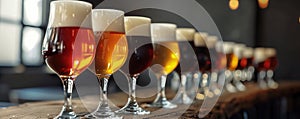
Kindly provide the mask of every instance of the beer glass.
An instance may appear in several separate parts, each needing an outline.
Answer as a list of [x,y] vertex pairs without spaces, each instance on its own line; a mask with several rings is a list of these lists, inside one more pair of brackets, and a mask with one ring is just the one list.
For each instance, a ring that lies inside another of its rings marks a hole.
[[266,70],[264,64],[264,62],[267,58],[265,54],[265,49],[261,47],[257,48],[255,48],[254,53],[254,59],[255,69],[257,72],[257,82],[260,88],[265,89],[267,88],[267,84],[265,80],[264,80],[266,76]]
[[89,68],[97,77],[99,81],[102,90],[102,94],[100,94],[101,100],[98,107],[94,113],[90,114],[85,117],[104,118],[121,118],[113,112],[110,108],[108,104],[107,94],[108,80],[112,73],[113,73],[122,67],[126,60],[128,53],[128,47],[125,35],[124,20],[124,12],[119,10],[109,9],[92,9],[92,22],[95,39],[97,44],[95,56],[95,60]]
[[64,100],[64,105],[60,113],[56,118],[69,119],[76,118],[77,116],[73,110],[72,105],[72,98],[73,82],[77,76],[85,70],[92,62],[94,57],[95,49],[95,43],[93,34],[92,29],[90,16],[92,7],[90,3],[79,1],[52,1],[50,5],[50,12],[49,21],[42,48],[42,53],[48,66],[61,78],[63,84],[65,97]]
[[203,32],[197,32],[196,34],[195,32],[194,38],[195,50],[197,57],[199,69],[199,72],[196,74],[195,74],[200,80],[200,85],[197,92],[196,99],[201,100],[205,99],[204,98],[205,93],[208,87],[208,77],[207,73],[211,71],[211,60],[209,51],[207,46],[205,42],[205,40],[208,36],[208,34]]
[[[129,97],[127,103],[124,107],[117,111],[117,113],[131,114],[142,115],[146,114],[150,114],[150,111],[145,110],[140,107],[136,100],[136,91],[135,93],[136,85],[136,81],[138,78],[139,74],[145,70],[150,66],[151,66],[153,57],[153,45],[152,45],[150,29],[151,19],[146,17],[132,16],[127,16],[123,19],[125,19],[125,31],[128,44],[128,50],[129,48],[128,54],[129,54],[125,63],[120,69],[130,77],[129,82]],[[144,79],[140,79],[138,80],[142,80]]]
[[[206,41],[206,46],[209,52],[209,54],[207,54],[209,58],[207,62],[211,63],[210,64],[207,68],[207,69],[203,71],[203,73],[202,82],[206,82],[207,86],[204,89],[205,95],[209,97],[212,97],[216,95],[220,95],[221,89],[220,91],[220,87],[218,83],[218,79],[220,70],[222,70],[220,67],[222,59],[221,60],[221,55],[218,51],[217,53],[217,44],[219,40],[217,39],[220,39],[216,36],[210,35],[206,37],[208,38],[203,39]],[[213,64],[214,62],[214,66]]]
[[246,47],[243,51],[242,56],[243,54],[243,57],[240,62],[241,67],[242,66],[245,66],[244,71],[244,81],[251,81],[253,77],[254,72],[255,70],[253,62],[254,59],[252,58],[254,57],[253,54],[254,53],[253,48],[249,47]]
[[236,68],[238,64],[238,58],[233,52],[233,47],[235,43],[231,42],[223,42],[224,53],[226,54],[227,64],[227,70],[225,72],[225,78],[226,80],[225,87],[228,92],[237,92],[237,89],[234,87],[233,82],[233,72]]
[[177,42],[176,41],[176,35],[175,31],[177,26],[175,24],[165,23],[152,23],[151,26],[151,34],[152,40],[154,43],[154,57],[151,68],[155,73],[157,77],[159,77],[158,85],[158,89],[159,91],[156,98],[153,103],[146,106],[153,107],[171,108],[175,108],[178,106],[175,104],[173,104],[167,100],[165,93],[165,88],[167,76],[170,73],[175,69],[178,64],[180,56],[179,47]]
[[278,64],[277,56],[276,53],[276,49],[272,48],[265,48],[265,55],[267,58],[264,62],[264,66],[266,70],[266,81],[269,88],[273,88],[273,89],[278,87],[278,83],[273,79],[274,71],[276,68]]
[[180,62],[176,68],[175,71],[181,74],[180,82],[180,86],[176,95],[172,101],[173,103],[180,104],[191,104],[193,101],[193,99],[189,97],[186,91],[187,86],[187,81],[192,81],[194,71],[195,73],[197,69],[197,64],[198,64],[195,52],[194,51],[194,39],[195,29],[191,28],[177,28],[176,31],[176,37],[179,47],[181,56],[180,58]]
[[243,70],[246,66],[247,62],[244,62],[242,59],[243,55],[242,57],[243,50],[244,50],[246,46],[245,44],[238,43],[233,46],[233,52],[235,56],[237,56],[238,59],[238,63],[236,68],[233,72],[233,82],[235,86],[238,91],[245,91],[246,89],[245,85],[242,83],[241,82],[241,81],[243,77],[243,72],[242,72]]

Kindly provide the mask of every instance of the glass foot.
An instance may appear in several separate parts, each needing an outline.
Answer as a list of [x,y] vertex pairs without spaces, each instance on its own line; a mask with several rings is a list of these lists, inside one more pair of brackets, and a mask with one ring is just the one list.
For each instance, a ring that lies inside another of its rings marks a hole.
[[258,80],[258,84],[260,88],[265,89],[269,88],[268,87],[267,83],[263,80]]
[[147,104],[146,107],[154,107],[161,108],[172,109],[177,107],[177,105],[170,102],[166,100],[164,101],[160,101],[154,102],[151,104]]
[[185,93],[179,93],[179,95],[178,93],[172,101],[172,103],[179,104],[190,104],[194,101]]
[[150,111],[145,110],[139,106],[137,102],[132,102],[131,103],[130,98],[126,105],[122,108],[120,110],[116,111],[116,113],[123,114],[130,114],[139,115],[143,115],[150,114]]
[[235,83],[235,86],[238,91],[245,91],[246,90],[246,86],[239,81]]
[[77,116],[74,112],[69,112],[67,113],[62,113],[62,114],[57,116],[57,117],[54,118],[56,119],[81,119],[78,117]]
[[275,89],[278,88],[278,83],[273,80],[267,80],[267,84],[269,88]]
[[76,114],[72,109],[68,109],[64,106],[63,105],[62,110],[59,115],[54,118],[57,119],[79,119],[79,118]]
[[123,119],[123,117],[115,114],[114,112],[108,112],[104,113],[94,112],[90,114],[84,116],[84,118],[89,119]]
[[228,85],[227,83],[225,87],[228,92],[232,93],[237,92],[236,88],[230,83]]

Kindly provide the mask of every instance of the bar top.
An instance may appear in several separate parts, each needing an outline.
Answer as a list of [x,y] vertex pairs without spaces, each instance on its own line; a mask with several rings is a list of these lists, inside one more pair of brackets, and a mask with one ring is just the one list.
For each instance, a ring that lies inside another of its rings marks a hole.
[[[255,84],[251,83],[247,84],[247,90],[243,92],[231,93],[223,92],[219,99],[217,103],[209,114],[204,118],[226,118],[230,117],[236,113],[243,109],[249,108],[255,104],[259,102],[265,102],[272,99],[281,97],[286,96],[291,96],[295,95],[300,94],[300,81],[282,81],[277,89],[262,89],[258,88]],[[50,118],[54,118],[59,112],[63,104],[62,100],[58,101],[49,101],[41,102],[25,103],[17,106],[13,106],[5,108],[0,109],[0,118],[9,119],[17,119],[21,118],[23,119]],[[153,111],[158,109],[151,108],[147,109],[154,112],[149,115],[141,116],[123,115],[125,119],[134,117],[139,118],[179,118],[177,117],[186,118],[198,118],[198,111],[203,101],[195,100],[190,106],[186,105],[180,105],[175,109],[159,109],[159,111]],[[120,107],[125,104],[128,96],[124,93],[116,93],[109,95],[109,98],[115,105]],[[75,112],[79,115],[84,115],[88,113],[87,110],[79,99],[74,99],[73,104]],[[137,101],[142,104],[143,103],[147,103],[152,101],[154,97],[150,98],[138,98]],[[167,89],[167,98],[174,97],[175,93]]]

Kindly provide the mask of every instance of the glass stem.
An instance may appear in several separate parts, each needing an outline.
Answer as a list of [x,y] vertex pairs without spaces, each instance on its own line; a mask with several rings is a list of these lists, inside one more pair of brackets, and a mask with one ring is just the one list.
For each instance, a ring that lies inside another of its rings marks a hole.
[[71,102],[72,98],[73,84],[74,78],[72,77],[62,77],[62,81],[63,85],[65,98],[64,99],[64,106],[62,112],[63,116],[65,114],[73,113],[72,100]]
[[136,103],[136,81],[138,76],[131,76],[131,79],[129,79],[129,85],[130,91],[129,89],[130,102],[132,103]]
[[181,78],[180,82],[181,84],[180,89],[179,89],[182,94],[185,94],[185,90],[186,86],[184,85],[186,85],[187,77],[189,75],[182,75]]
[[108,80],[110,76],[109,74],[108,76],[106,76],[102,78],[98,78],[100,85],[100,86],[102,90],[102,96],[100,93],[100,100],[102,100],[102,102],[99,106],[97,110],[98,112],[101,111],[99,112],[104,111],[111,111],[111,109],[109,107],[107,95]]
[[166,99],[165,90],[167,76],[166,75],[162,75],[161,78],[160,83],[159,87],[160,85],[160,90],[161,98],[164,100],[168,100]]

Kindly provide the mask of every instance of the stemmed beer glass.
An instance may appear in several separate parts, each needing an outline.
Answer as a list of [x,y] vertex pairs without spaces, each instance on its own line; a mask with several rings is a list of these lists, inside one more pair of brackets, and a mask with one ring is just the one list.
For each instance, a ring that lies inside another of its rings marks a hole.
[[176,41],[176,36],[175,31],[177,26],[175,24],[165,23],[152,23],[151,26],[151,34],[152,40],[154,43],[154,57],[151,68],[156,74],[157,77],[159,77],[158,85],[158,89],[159,91],[156,98],[153,103],[146,106],[153,107],[171,108],[175,108],[178,106],[175,104],[173,104],[167,100],[165,93],[165,88],[167,76],[170,73],[175,69],[178,64],[180,56],[179,47],[177,42]]
[[276,53],[276,49],[272,48],[265,48],[265,54],[267,58],[264,62],[264,66],[266,69],[266,81],[269,88],[273,88],[274,89],[278,87],[278,83],[273,79],[274,74],[274,70],[275,70],[278,64],[277,56]]
[[67,119],[77,118],[77,116],[73,110],[72,106],[71,97],[72,99],[73,82],[77,76],[81,73],[90,65],[93,60],[95,51],[95,43],[90,18],[92,4],[80,1],[52,1],[50,7],[50,12],[49,21],[42,49],[42,53],[48,66],[55,72],[58,74],[62,81],[64,89],[64,105],[60,113],[56,118]]
[[255,47],[254,54],[254,59],[255,69],[257,72],[257,82],[260,88],[265,89],[267,88],[267,84],[265,80],[264,80],[266,76],[266,72],[264,66],[264,61],[268,58],[265,55],[265,53],[264,48],[260,47],[256,48]]
[[134,16],[128,16],[126,17],[125,18],[125,31],[129,49],[128,54],[129,54],[125,63],[121,69],[124,72],[130,77],[129,82],[129,97],[126,105],[121,109],[116,112],[118,113],[133,114],[142,115],[146,114],[150,114],[150,111],[145,110],[140,107],[136,100],[136,95],[135,91],[136,87],[136,81],[138,78],[139,74],[145,70],[150,66],[151,66],[153,57],[153,45],[151,40],[151,36],[150,29],[151,19],[146,17]]
[[234,80],[233,81],[234,76],[233,78],[233,73],[236,68],[238,65],[238,58],[233,52],[233,47],[235,43],[231,42],[223,42],[224,53],[226,54],[227,64],[227,68],[225,72],[225,78],[226,80],[225,87],[227,91],[233,93],[233,92],[237,92],[238,91],[234,85],[232,84]]
[[95,39],[97,44],[95,56],[95,60],[89,68],[97,77],[99,81],[102,90],[102,94],[100,94],[101,100],[98,107],[95,112],[89,115],[86,115],[86,117],[103,118],[122,118],[115,114],[110,108],[108,104],[107,94],[108,80],[112,73],[113,73],[122,67],[126,60],[128,52],[128,47],[125,35],[124,22],[124,12],[119,10],[109,9],[92,9],[92,20],[93,30],[95,35]]
[[[187,86],[186,85],[188,80],[190,80],[191,81],[193,77],[193,73],[195,73],[197,69],[197,64],[198,66],[196,55],[194,51],[195,47],[194,43],[194,39],[195,29],[191,28],[177,28],[176,31],[176,39],[178,42],[179,47],[181,56],[180,59],[180,65],[179,63],[175,70],[181,75],[180,82],[180,86],[178,90],[178,92],[172,101],[173,103],[180,104],[191,104],[193,101],[193,99],[189,97],[186,91]],[[192,90],[196,88],[191,87],[193,88]],[[193,97],[195,94],[192,95],[192,96]],[[196,81],[192,82],[195,83]],[[196,92],[195,90],[194,93]]]

